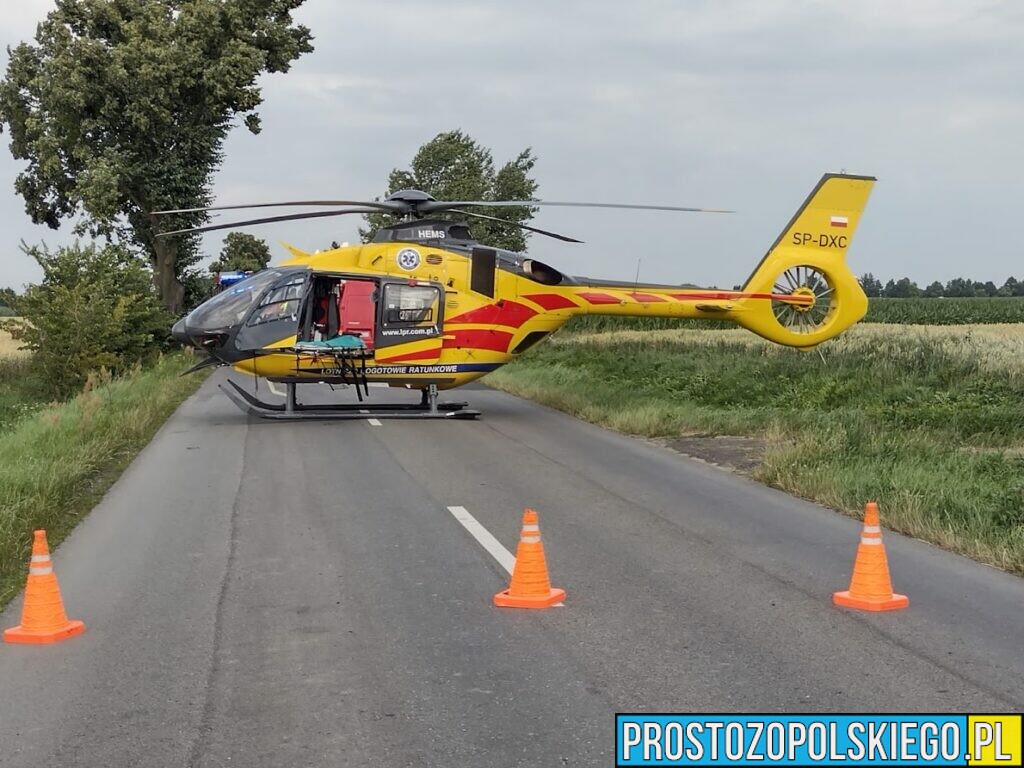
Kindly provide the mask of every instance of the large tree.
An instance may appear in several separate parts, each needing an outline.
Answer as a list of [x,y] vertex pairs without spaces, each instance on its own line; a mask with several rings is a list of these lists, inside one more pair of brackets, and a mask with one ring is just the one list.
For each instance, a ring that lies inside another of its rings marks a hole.
[[210,271],[217,273],[227,271],[258,271],[266,268],[269,263],[271,256],[270,250],[265,241],[250,234],[238,232],[231,232],[225,237],[223,247],[219,259],[210,265]]
[[236,116],[241,115],[250,132],[259,133],[258,107],[263,100],[256,80],[263,72],[285,72],[297,57],[312,50],[310,30],[292,22],[291,13],[305,0],[60,0],[38,27],[34,43],[22,43],[12,50],[5,79],[0,84],[0,128],[7,124],[13,157],[29,162],[14,184],[34,222],[57,228],[62,220],[83,213],[80,229],[113,237],[144,251],[153,267],[155,284],[167,309],[177,312],[184,293],[179,277],[183,266],[196,261],[196,238],[155,238],[159,230],[196,225],[204,219],[203,213],[157,218],[155,210],[200,207],[208,203],[210,177],[222,159],[222,144]]
[[865,293],[869,297],[880,297],[883,292],[883,284],[869,272],[864,274],[860,279],[861,286]]
[[1006,280],[1004,284],[999,290],[998,295],[1005,296],[1024,296],[1024,282],[1018,281],[1015,277],[1011,276]]
[[915,282],[911,281],[908,277],[904,277],[896,281],[890,279],[886,284],[883,295],[888,298],[912,298],[921,296],[921,291]]
[[944,291],[944,296],[952,298],[969,297],[973,296],[972,282],[964,278],[954,278],[947,282]]
[[[422,190],[441,200],[481,200],[532,199],[538,186],[530,174],[537,160],[528,147],[495,172],[492,153],[460,130],[438,134],[418,150],[408,170],[394,169],[389,176],[387,194],[409,188]],[[524,207],[472,208],[473,212],[500,218],[504,222],[491,222],[463,216],[455,212],[441,217],[456,220],[467,219],[477,239],[492,246],[518,251],[525,250],[528,233],[507,222],[526,223],[533,217],[532,208]],[[366,216],[368,227],[359,231],[365,241],[369,241],[378,228],[394,221],[386,215],[372,214]]]

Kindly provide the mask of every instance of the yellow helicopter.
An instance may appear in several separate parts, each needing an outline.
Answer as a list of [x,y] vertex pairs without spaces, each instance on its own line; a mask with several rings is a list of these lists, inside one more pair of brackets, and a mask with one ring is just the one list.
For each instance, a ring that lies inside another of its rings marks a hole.
[[[419,190],[402,190],[381,201],[302,201],[164,211],[168,214],[283,206],[328,207],[320,210],[166,232],[164,236],[299,219],[377,212],[391,213],[402,220],[378,230],[372,242],[310,254],[288,246],[294,258],[244,279],[212,297],[173,326],[174,338],[208,352],[209,357],[193,369],[219,364],[287,386],[284,403],[266,403],[230,380],[222,388],[244,411],[272,419],[403,418],[474,418],[480,414],[463,403],[439,403],[438,392],[467,384],[502,366],[546,338],[574,316],[586,314],[680,318],[710,318],[731,321],[772,342],[808,350],[838,334],[865,316],[868,300],[844,259],[875,181],[874,177],[825,173],[738,292],[574,277],[522,254],[489,247],[474,240],[467,224],[431,218],[431,214],[453,211],[469,219],[494,219],[470,208],[557,206],[696,211],[708,209],[612,204],[535,201],[439,201]],[[311,406],[298,402],[296,385],[319,382],[354,386],[359,402]],[[367,403],[371,383],[422,390],[419,404]],[[571,242],[579,240],[518,223],[525,230]]]

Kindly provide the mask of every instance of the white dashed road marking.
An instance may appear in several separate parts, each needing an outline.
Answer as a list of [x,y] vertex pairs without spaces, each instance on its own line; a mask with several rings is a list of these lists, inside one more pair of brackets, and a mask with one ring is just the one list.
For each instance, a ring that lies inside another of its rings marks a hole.
[[515,556],[510,552],[462,506],[449,506],[448,509],[463,526],[510,575],[515,563]]

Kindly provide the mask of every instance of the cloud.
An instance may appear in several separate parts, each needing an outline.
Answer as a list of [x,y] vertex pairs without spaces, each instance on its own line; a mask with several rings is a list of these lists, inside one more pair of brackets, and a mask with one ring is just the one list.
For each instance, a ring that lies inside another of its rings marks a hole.
[[[296,63],[289,74],[264,77],[263,134],[232,133],[215,186],[218,199],[231,202],[322,195],[380,195],[392,167],[405,167],[418,146],[440,131],[460,127],[493,150],[499,163],[530,145],[540,158],[536,171],[542,197],[731,207],[734,216],[614,214],[547,209],[537,217],[538,226],[580,236],[587,244],[570,248],[534,237],[531,252],[572,272],[610,277],[634,274],[639,259],[644,280],[730,285],[743,279],[823,171],[838,170],[875,174],[881,179],[850,255],[854,271],[929,281],[964,274],[996,281],[1015,271],[1024,277],[1019,246],[1004,230],[1024,192],[1019,170],[1024,158],[1018,134],[1024,119],[1019,73],[1024,70],[1024,5],[1017,2],[877,0],[843,4],[816,0],[648,0],[642,4],[525,0],[516,3],[396,0],[385,4],[308,0],[296,15],[314,30],[317,50]],[[284,238],[309,249],[356,238],[357,221],[338,219],[253,229],[271,243]],[[0,156],[0,223],[10,242],[39,239],[10,189],[16,165]],[[0,22],[0,32],[8,42],[26,36],[49,3],[31,0]],[[0,258],[0,285],[33,272],[23,257]],[[219,248],[218,236],[204,241],[212,254]]]

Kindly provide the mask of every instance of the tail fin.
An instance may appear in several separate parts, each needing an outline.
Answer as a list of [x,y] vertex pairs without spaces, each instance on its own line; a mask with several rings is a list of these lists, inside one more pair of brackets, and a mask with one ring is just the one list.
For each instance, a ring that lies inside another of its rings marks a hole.
[[735,319],[751,331],[772,341],[794,347],[811,348],[841,332],[862,318],[867,312],[867,299],[856,278],[847,266],[845,257],[875,181],[875,177],[840,174],[825,174],[766,254],[745,284],[743,294],[749,294],[802,297],[798,301],[742,299],[736,306]]

